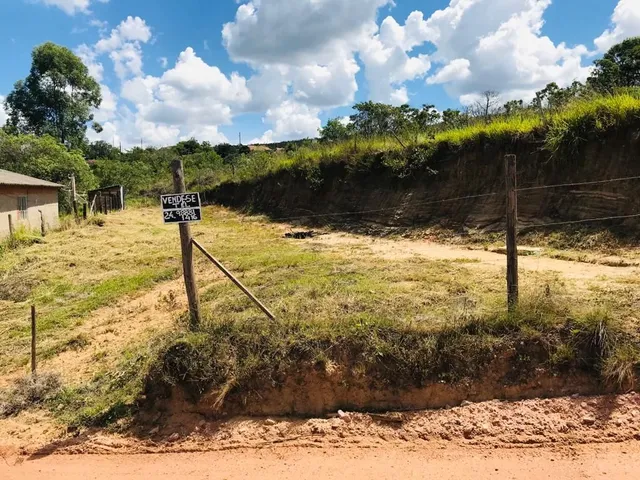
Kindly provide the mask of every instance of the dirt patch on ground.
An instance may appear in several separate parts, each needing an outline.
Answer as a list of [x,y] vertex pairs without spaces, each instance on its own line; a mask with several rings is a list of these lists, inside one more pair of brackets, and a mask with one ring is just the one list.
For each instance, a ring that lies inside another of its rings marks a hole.
[[[385,259],[405,259],[419,256],[435,260],[469,260],[469,266],[486,267],[501,269],[506,268],[506,256],[500,253],[439,244],[427,241],[381,239],[342,233],[331,233],[326,235],[319,236],[310,241],[315,245],[329,248],[334,247],[365,249]],[[519,267],[526,271],[546,271],[555,272],[568,279],[581,280],[596,280],[603,277],[610,277],[615,278],[636,275],[639,270],[627,265],[616,267],[553,259],[535,255],[519,257]]]
[[527,449],[487,449],[422,442],[420,445],[387,445],[383,448],[360,448],[356,447],[326,448],[280,446],[256,450],[235,450],[154,455],[92,455],[54,456],[31,459],[14,465],[15,459],[11,458],[7,464],[0,462],[0,476],[12,480],[41,479],[44,471],[51,480],[83,480],[88,477],[105,480],[167,478],[175,477],[178,464],[182,476],[194,480],[217,478],[232,479],[260,478],[265,480],[276,479],[280,480],[312,478],[333,479],[360,479],[435,478],[444,480],[465,478],[482,479],[506,479],[521,480],[559,478],[573,480],[602,478],[635,479],[640,468],[640,446],[638,442],[604,445],[591,445]]
[[492,401],[481,403],[467,403],[463,406],[429,411],[377,414],[337,412],[325,418],[300,419],[288,418],[234,418],[226,420],[211,421],[201,415],[185,412],[181,415],[158,413],[152,425],[134,428],[129,434],[111,435],[95,431],[77,432],[56,442],[44,445],[29,443],[22,448],[21,455],[70,454],[128,454],[212,451],[280,446],[297,447],[353,447],[420,446],[426,443],[486,447],[540,446],[622,442],[640,440],[640,394],[631,393],[617,396],[581,397],[576,396],[553,399],[537,399],[515,402]]
[[[175,320],[176,313],[186,309],[186,301],[183,297],[183,283],[182,279],[164,283],[141,295],[131,298],[123,299],[115,305],[98,309],[89,316],[83,324],[75,329],[76,334],[66,349],[51,358],[39,360],[39,370],[60,374],[65,385],[74,385],[90,379],[98,370],[111,368],[120,358],[124,348],[147,340],[154,332],[163,331],[170,327]],[[0,388],[5,387],[14,379],[24,373],[22,368],[0,377]]]

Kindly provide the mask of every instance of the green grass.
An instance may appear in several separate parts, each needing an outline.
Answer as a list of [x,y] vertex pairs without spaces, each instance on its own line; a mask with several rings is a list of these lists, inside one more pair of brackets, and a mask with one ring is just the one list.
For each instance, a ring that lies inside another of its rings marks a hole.
[[[180,384],[197,396],[206,390],[234,396],[276,384],[302,368],[328,368],[335,363],[393,388],[478,377],[496,355],[514,348],[519,358],[516,370],[523,375],[535,366],[556,371],[581,367],[614,383],[629,382],[637,366],[638,339],[634,319],[638,285],[626,282],[598,283],[582,289],[550,272],[527,272],[521,280],[522,299],[519,310],[507,315],[503,271],[466,260],[442,261],[416,256],[386,258],[372,252],[366,239],[347,244],[282,238],[289,229],[260,217],[244,217],[223,208],[206,207],[203,222],[193,226],[194,235],[275,313],[278,322],[271,322],[198,252],[195,258],[204,321],[199,331],[188,331],[184,316],[173,326],[165,325],[149,338],[130,338],[121,334],[115,362],[109,346],[92,341],[95,332],[82,327],[98,308],[122,301],[124,307],[113,314],[126,316],[136,303],[135,293],[150,290],[155,284],[176,276],[180,269],[177,228],[163,226],[157,208],[134,210],[109,216],[103,228],[93,226],[51,234],[44,243],[12,251],[1,261],[6,292],[25,282],[34,283],[22,300],[3,300],[0,320],[2,372],[14,372],[27,365],[29,348],[28,306],[35,301],[40,311],[40,361],[45,372],[48,360],[64,353],[65,363],[78,351],[79,358],[97,363],[89,376],[67,382],[63,371],[63,388],[44,403],[63,422],[85,425],[104,425],[135,412],[145,391]],[[175,296],[184,297],[183,288],[156,298],[166,310],[181,314]],[[105,318],[99,328],[108,330],[111,319]],[[545,345],[542,353],[531,345]]]
[[204,394],[215,393],[219,408],[231,396],[240,397],[283,384],[287,378],[313,371],[323,371],[337,367],[369,380],[374,388],[401,389],[424,386],[432,382],[454,383],[482,377],[497,356],[509,353],[514,359],[512,381],[526,380],[528,373],[544,367],[552,374],[563,374],[571,370],[586,370],[610,383],[626,388],[633,384],[640,364],[640,347],[619,323],[612,321],[606,312],[596,309],[577,313],[552,299],[535,296],[526,296],[519,310],[512,315],[505,314],[502,308],[480,317],[471,317],[438,327],[386,320],[373,315],[361,315],[334,321],[289,320],[274,322],[261,318],[234,320],[209,317],[198,331],[178,331],[159,336],[147,350],[127,353],[126,358],[117,370],[100,374],[90,383],[79,388],[65,390],[51,402],[66,422],[80,425],[105,426],[120,418],[134,415],[143,399],[166,395],[167,389],[180,385],[195,402]]

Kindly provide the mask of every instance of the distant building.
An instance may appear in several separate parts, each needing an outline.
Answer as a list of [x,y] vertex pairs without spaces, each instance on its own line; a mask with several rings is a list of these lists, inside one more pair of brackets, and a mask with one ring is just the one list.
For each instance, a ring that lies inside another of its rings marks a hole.
[[30,229],[39,229],[41,225],[41,211],[47,228],[54,228],[58,226],[59,219],[58,200],[58,191],[62,185],[16,173],[0,169],[0,237],[9,236],[9,215],[11,215],[14,228],[23,225]]

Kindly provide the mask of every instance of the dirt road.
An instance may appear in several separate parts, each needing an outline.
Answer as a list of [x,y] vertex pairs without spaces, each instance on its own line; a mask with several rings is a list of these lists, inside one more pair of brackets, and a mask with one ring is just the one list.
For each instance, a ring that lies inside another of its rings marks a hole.
[[419,478],[456,479],[594,479],[599,478],[622,479],[636,478],[640,467],[640,443],[630,443],[554,448],[499,449],[495,450],[432,445],[420,448],[376,448],[372,449],[350,448],[272,448],[261,450],[237,450],[217,452],[152,455],[92,455],[52,456],[25,461],[12,467],[0,461],[0,478],[12,480],[31,480],[46,478],[52,480],[187,478],[191,480],[208,479],[332,479],[415,479]]
[[[504,254],[476,249],[472,250],[464,247],[447,245],[432,242],[400,239],[384,239],[344,233],[331,233],[314,238],[313,244],[330,248],[341,248],[365,249],[382,258],[389,259],[403,259],[417,256],[437,260],[456,260],[461,259],[475,261],[479,268],[506,269],[506,258]],[[585,280],[602,278],[606,277],[613,278],[628,276],[638,273],[634,266],[616,267],[579,262],[554,259],[538,255],[519,257],[519,267],[526,271],[545,271],[556,272],[564,278],[576,280]]]

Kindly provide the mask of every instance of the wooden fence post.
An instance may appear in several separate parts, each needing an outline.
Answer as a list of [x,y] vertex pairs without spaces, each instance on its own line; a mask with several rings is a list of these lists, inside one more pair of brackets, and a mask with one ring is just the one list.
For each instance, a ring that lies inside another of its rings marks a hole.
[[509,311],[513,311],[517,307],[519,294],[518,275],[517,227],[517,198],[516,155],[506,155],[505,160],[506,184],[506,239],[507,261],[507,277],[508,303]]
[[32,375],[35,375],[37,366],[36,363],[36,308],[34,304],[31,307],[31,369]]
[[109,213],[108,210],[107,200],[105,196],[101,196],[101,200],[102,200],[104,214],[106,215]]
[[42,210],[39,210],[40,216],[40,223],[41,235],[44,237],[46,234],[46,228],[44,216]]
[[72,202],[72,206],[75,218],[78,219],[78,214],[77,193],[76,188],[75,175],[71,173],[71,188]]
[[87,203],[83,203],[82,216],[83,214],[83,220],[87,220]]
[[14,228],[13,223],[12,216],[13,215],[9,214],[8,215],[9,233],[11,238],[13,237],[14,233]]
[[[188,299],[191,325],[192,328],[197,328],[200,323],[200,311],[198,291],[197,289],[193,264],[193,246],[190,225],[182,222],[179,226],[180,233],[184,278],[186,291]],[[175,193],[186,193],[182,160],[176,159],[171,164],[174,188]]]

